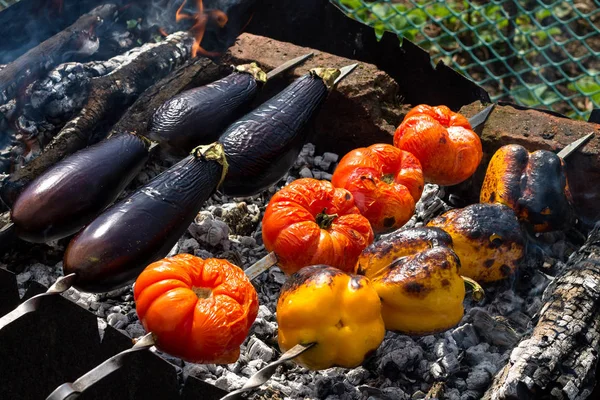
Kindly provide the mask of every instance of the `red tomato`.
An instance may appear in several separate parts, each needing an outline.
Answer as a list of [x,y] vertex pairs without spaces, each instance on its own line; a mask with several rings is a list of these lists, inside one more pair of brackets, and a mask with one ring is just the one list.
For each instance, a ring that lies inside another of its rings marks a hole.
[[252,284],[241,269],[225,260],[217,259],[203,259],[187,254],[181,254],[160,260],[148,266],[136,280],[134,294],[138,316],[146,330],[153,333],[157,347],[172,355],[193,363],[233,363],[238,359],[240,352],[239,347],[245,339],[258,311],[258,296]]
[[416,203],[420,198],[424,184],[422,171],[420,163],[414,155],[388,144],[376,144],[366,148],[356,149],[345,155],[340,162],[333,175],[332,182],[334,186],[346,189],[352,193],[356,204],[362,214],[369,220],[374,231],[378,233],[394,230],[405,224],[413,215]]
[[373,241],[374,235],[369,222],[355,205],[351,193],[344,189],[335,188],[330,182],[308,178],[296,180],[283,188],[273,196],[266,209],[262,222],[263,241],[267,250],[275,252],[278,258],[278,264],[285,273],[291,274],[306,266],[318,264],[324,264],[338,268],[344,271],[352,271],[360,253]]
[[454,185],[462,182],[471,176],[480,164],[483,155],[481,142],[476,133],[472,131],[468,120],[460,114],[452,112],[447,106],[432,107],[427,105],[419,105],[411,110],[397,129],[394,136],[394,145],[399,148],[415,155],[422,165],[425,180],[440,185]]

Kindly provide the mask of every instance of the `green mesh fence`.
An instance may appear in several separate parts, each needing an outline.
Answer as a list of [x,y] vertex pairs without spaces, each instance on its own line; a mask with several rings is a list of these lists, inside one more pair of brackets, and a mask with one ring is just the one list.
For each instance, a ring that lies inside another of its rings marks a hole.
[[558,1],[546,0],[519,1],[509,0],[484,1],[470,0],[430,1],[426,0],[331,0],[350,17],[374,27],[375,34],[382,35],[384,31],[390,31],[410,40],[429,51],[434,62],[442,61],[479,84],[487,90],[493,100],[512,101],[523,106],[549,108],[574,118],[587,118],[592,109],[600,106],[600,5],[597,0]]

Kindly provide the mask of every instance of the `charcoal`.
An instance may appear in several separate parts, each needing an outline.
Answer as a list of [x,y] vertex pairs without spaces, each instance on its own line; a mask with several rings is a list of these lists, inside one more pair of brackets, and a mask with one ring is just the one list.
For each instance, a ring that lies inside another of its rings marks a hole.
[[248,356],[252,359],[260,359],[266,362],[270,362],[273,358],[275,353],[273,349],[268,346],[263,342],[255,337],[252,337],[248,343]]
[[[530,330],[532,318],[542,307],[541,295],[553,278],[536,271],[537,266],[527,268],[528,279],[523,282],[506,282],[486,287],[487,302],[477,304],[469,300],[465,301],[466,314],[458,326],[442,333],[417,337],[388,332],[378,350],[363,365],[353,369],[332,368],[324,371],[309,371],[291,362],[282,365],[267,384],[249,395],[250,399],[272,398],[373,399],[420,399],[425,397],[438,379],[445,380],[444,399],[480,398],[497,370],[503,366],[520,337]],[[189,253],[204,258],[214,257],[235,260],[237,265],[246,268],[268,253],[263,244],[260,220],[270,196],[287,183],[302,176],[302,171],[317,172],[326,178],[331,174],[339,157],[332,153],[317,154],[314,145],[305,145],[289,175],[262,194],[242,199],[232,199],[217,192],[208,200],[196,219],[174,247],[172,253]],[[242,386],[249,377],[281,354],[277,341],[276,305],[281,287],[288,278],[276,265],[252,281],[259,295],[259,313],[242,348],[240,358],[236,363],[225,366],[191,364],[158,352],[158,354],[181,367],[184,378],[189,375],[229,391]],[[125,332],[131,339],[146,334],[136,314],[131,284],[110,293],[90,294],[70,289],[63,296],[97,314],[100,331],[110,325]],[[427,183],[416,212],[406,226],[420,226],[451,207],[443,201],[443,188]],[[62,263],[51,266],[31,261],[17,276],[22,293],[30,282],[37,281],[48,287],[62,272]],[[132,186],[136,186],[163,171],[168,164],[158,158],[151,160]],[[64,251],[64,244],[54,243],[55,251]],[[61,82],[69,76],[64,70],[60,75]],[[544,245],[544,253],[549,251],[552,242]]]
[[452,331],[452,335],[456,342],[460,348],[465,349],[477,345],[479,342],[479,338],[476,331],[474,327],[470,322],[466,324],[461,326]]

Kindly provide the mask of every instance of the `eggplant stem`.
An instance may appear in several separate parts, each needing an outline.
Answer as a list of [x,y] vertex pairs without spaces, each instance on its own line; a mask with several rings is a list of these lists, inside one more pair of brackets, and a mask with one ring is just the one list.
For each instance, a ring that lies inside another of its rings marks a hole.
[[465,276],[461,276],[461,277],[465,283],[466,284],[471,287],[472,291],[472,298],[477,302],[481,302],[485,297],[485,292],[483,288],[474,280],[470,278]]
[[210,144],[198,146],[193,149],[191,153],[194,157],[198,158],[202,157],[206,160],[214,160],[222,165],[222,171],[221,178],[217,187],[219,187],[223,182],[227,174],[228,168],[228,164],[223,147],[219,142],[215,142]]
[[331,215],[326,213],[327,209],[325,207],[322,212],[318,214],[315,218],[316,223],[318,224],[321,229],[323,229],[328,230],[331,226],[333,222],[340,215],[336,214],[331,214]]

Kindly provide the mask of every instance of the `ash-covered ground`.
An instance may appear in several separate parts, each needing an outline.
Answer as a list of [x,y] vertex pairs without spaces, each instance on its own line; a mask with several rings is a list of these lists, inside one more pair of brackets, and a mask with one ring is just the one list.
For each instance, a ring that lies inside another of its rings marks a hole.
[[[484,287],[487,295],[483,302],[475,303],[467,293],[464,317],[458,326],[443,333],[415,338],[389,331],[378,351],[361,366],[354,369],[334,368],[322,371],[309,371],[290,362],[281,366],[269,382],[248,397],[254,399],[416,399],[441,397],[452,400],[478,399],[488,387],[494,375],[506,362],[512,349],[532,328],[535,317],[543,303],[542,294],[554,275],[559,272],[575,247],[562,232],[531,239],[525,264],[511,280]],[[314,145],[305,146],[293,169],[277,186],[251,198],[235,199],[216,194],[210,199],[171,253],[190,253],[205,258],[212,257],[225,258],[245,269],[267,254],[261,239],[261,218],[270,197],[279,188],[299,177],[329,179],[339,157],[331,152],[316,156]],[[233,390],[242,386],[248,377],[278,357],[276,309],[277,297],[286,276],[275,266],[254,281],[260,300],[259,314],[243,346],[240,359],[232,365],[204,365],[192,364],[160,354],[182,370],[183,375],[192,375],[226,390]],[[90,294],[71,289],[63,295],[97,315],[99,330],[109,324],[134,339],[146,334],[136,315],[131,285],[118,290],[103,294]],[[415,214],[406,226],[419,226],[452,207],[442,201],[442,188],[427,184]],[[62,273],[62,265],[45,265],[37,263],[26,267],[17,277],[22,295],[32,279],[49,287]],[[132,187],[139,186],[166,168],[164,163],[153,161],[137,178]]]

